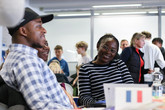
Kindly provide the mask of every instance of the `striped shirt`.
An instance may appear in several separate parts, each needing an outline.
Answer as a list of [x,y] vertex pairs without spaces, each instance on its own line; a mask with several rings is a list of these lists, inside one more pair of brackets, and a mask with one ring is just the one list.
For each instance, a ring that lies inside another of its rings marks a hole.
[[70,103],[69,99],[64,92],[61,87],[58,83],[56,78],[54,74],[45,63],[44,61],[37,56],[37,50],[22,44],[12,44],[9,48],[9,53],[2,69],[0,72],[0,75],[9,86],[14,88],[22,93],[25,100],[31,109],[36,110],[46,110],[65,109],[69,109],[73,108],[73,107]]
[[105,100],[103,87],[103,83],[133,83],[133,80],[131,76],[129,71],[124,62],[118,59],[114,59],[116,60],[110,61],[112,62],[106,65],[101,65],[95,64],[91,62],[83,65],[80,69],[79,75],[79,79],[80,97],[80,103],[87,106],[94,103],[99,100]]

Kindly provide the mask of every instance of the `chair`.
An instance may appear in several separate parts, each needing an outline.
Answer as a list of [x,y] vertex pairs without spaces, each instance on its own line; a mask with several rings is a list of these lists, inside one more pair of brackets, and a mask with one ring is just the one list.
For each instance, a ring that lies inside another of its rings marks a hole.
[[30,109],[25,100],[22,94],[14,89],[8,86],[1,77],[0,75],[0,110],[30,110]]
[[71,85],[67,83],[65,83],[65,87],[67,92],[72,96],[73,96],[73,89]]

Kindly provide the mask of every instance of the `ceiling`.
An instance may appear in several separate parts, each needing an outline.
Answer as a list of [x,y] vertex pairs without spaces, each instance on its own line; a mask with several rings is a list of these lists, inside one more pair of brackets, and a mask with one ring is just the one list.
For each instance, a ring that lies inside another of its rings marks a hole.
[[111,5],[132,4],[142,4],[142,6],[138,7],[133,7],[136,8],[152,8],[161,7],[165,7],[165,0],[29,0],[29,5],[36,8],[45,9],[54,9],[56,11],[61,11],[78,10],[89,10],[93,9],[92,6],[99,5]]

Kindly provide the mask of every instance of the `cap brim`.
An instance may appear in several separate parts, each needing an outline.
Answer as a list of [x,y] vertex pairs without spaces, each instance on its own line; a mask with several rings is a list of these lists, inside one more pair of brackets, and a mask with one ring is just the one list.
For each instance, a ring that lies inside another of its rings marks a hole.
[[54,18],[53,14],[49,14],[51,15],[46,15],[40,16],[40,17],[42,21],[42,23],[45,23],[50,21]]

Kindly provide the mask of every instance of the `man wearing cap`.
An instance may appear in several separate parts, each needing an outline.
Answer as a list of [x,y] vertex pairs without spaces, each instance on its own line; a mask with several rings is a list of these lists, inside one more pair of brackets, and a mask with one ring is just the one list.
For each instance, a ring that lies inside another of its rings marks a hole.
[[50,21],[53,19],[53,15],[40,16],[32,10],[30,8],[26,8],[25,10],[24,17],[17,26],[8,28],[9,32],[9,33],[12,37],[12,45],[10,45],[9,49],[9,53],[7,58],[1,71],[0,70],[0,74],[4,81],[11,87],[22,93],[24,98],[31,109],[39,110],[43,110],[66,109],[72,109],[73,107],[69,99],[61,87],[58,83],[54,74],[53,73],[45,63],[44,61],[37,56],[37,52],[38,52],[35,48],[40,48],[45,45],[44,44],[46,39],[45,38],[46,31],[43,27],[42,24]]

